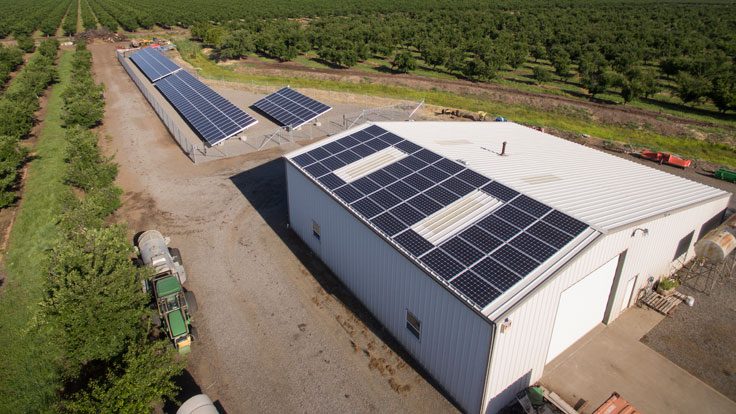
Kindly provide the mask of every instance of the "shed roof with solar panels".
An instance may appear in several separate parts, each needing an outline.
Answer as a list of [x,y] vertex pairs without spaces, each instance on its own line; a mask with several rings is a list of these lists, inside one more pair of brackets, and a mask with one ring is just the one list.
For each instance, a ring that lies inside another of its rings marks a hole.
[[[668,274],[692,252],[693,232],[705,233],[728,205],[729,193],[510,122],[383,122],[366,124],[285,155],[290,227],[318,256],[465,411],[496,412],[520,390],[539,379],[546,363],[600,323],[611,321],[630,306],[632,294],[645,284],[648,275]],[[683,258],[681,245],[690,246]]]

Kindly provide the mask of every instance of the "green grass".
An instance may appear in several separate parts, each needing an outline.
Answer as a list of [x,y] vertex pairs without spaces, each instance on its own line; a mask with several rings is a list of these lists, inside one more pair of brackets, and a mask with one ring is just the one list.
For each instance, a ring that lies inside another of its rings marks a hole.
[[736,167],[736,151],[727,145],[701,141],[686,137],[668,136],[643,128],[630,128],[593,122],[584,112],[564,108],[553,110],[542,110],[528,106],[506,104],[494,101],[490,97],[482,95],[462,95],[435,89],[418,89],[372,82],[366,80],[356,83],[300,77],[271,76],[240,73],[218,65],[205,57],[195,43],[185,40],[177,40],[177,46],[183,57],[198,70],[201,75],[207,78],[237,82],[276,86],[289,85],[295,87],[320,89],[409,100],[422,100],[431,105],[464,109],[472,111],[484,111],[490,114],[503,116],[516,122],[580,134],[586,134],[602,139],[629,144],[635,146],[676,153],[686,157]]
[[35,317],[43,296],[45,253],[57,236],[56,218],[61,209],[61,199],[68,189],[61,181],[65,167],[64,156],[66,143],[61,125],[61,115],[63,103],[61,92],[69,80],[73,52],[64,52],[60,58],[59,65],[60,82],[54,86],[47,104],[47,110],[40,136],[34,150],[37,158],[31,162],[23,194],[23,198],[9,241],[9,248],[5,260],[7,283],[0,295],[0,377],[0,412],[51,412],[58,383],[55,367],[55,360],[59,354],[53,335],[46,327],[34,328]]

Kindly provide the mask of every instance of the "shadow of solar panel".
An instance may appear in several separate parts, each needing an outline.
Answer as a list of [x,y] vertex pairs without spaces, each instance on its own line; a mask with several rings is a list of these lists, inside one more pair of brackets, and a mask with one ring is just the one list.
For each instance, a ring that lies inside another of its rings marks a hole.
[[482,190],[500,200],[505,201],[509,201],[520,193],[507,187],[499,183],[494,181],[482,187],[481,190]]
[[406,200],[420,192],[418,190],[401,181],[394,183],[386,188],[395,195],[403,200]]
[[513,200],[512,200],[510,204],[536,217],[541,217],[552,209],[546,205],[531,198],[523,194]]
[[487,254],[491,252],[502,244],[502,241],[496,237],[476,226],[472,226],[459,234],[459,236],[480,250],[482,253]]
[[419,194],[414,197],[408,200],[407,203],[428,216],[440,210],[443,206],[423,194]]
[[306,153],[297,156],[292,159],[295,163],[301,167],[304,167],[315,162],[316,160]]
[[490,179],[476,172],[469,169],[466,169],[458,173],[456,177],[473,186],[476,188],[479,188],[489,183]]
[[324,186],[331,190],[332,190],[345,184],[345,182],[334,174],[330,173],[323,176],[318,179]]
[[330,170],[333,171],[338,169],[346,165],[346,163],[335,156],[332,156],[321,161],[322,164]]
[[509,239],[521,231],[520,229],[492,215],[487,217],[486,217],[477,223],[478,226],[484,230],[504,241]]
[[497,216],[519,228],[524,228],[528,226],[533,223],[536,219],[533,217],[512,206],[507,204],[496,210],[493,214]]
[[385,189],[382,189],[377,191],[369,196],[370,199],[380,205],[385,209],[391,208],[395,206],[401,202],[401,200]]
[[404,178],[402,181],[415,188],[421,191],[423,191],[429,188],[433,185],[432,181],[420,175],[415,173]]
[[336,141],[338,143],[346,148],[351,148],[351,147],[359,145],[361,143],[357,139],[350,135],[345,137],[344,137]]
[[424,214],[412,207],[406,203],[402,203],[390,210],[392,214],[406,224],[406,225],[411,226],[420,221],[426,217]]
[[435,162],[441,159],[442,157],[435,153],[426,149],[421,149],[421,150],[417,152],[414,156],[430,164]]
[[530,235],[525,233],[521,233],[508,243],[540,262],[543,262],[557,252],[557,249],[552,247]]
[[501,294],[501,292],[489,284],[483,279],[471,272],[467,271],[459,276],[452,280],[450,284],[467,297],[479,308],[483,309]]
[[362,144],[351,148],[351,151],[355,152],[357,154],[362,158],[366,157],[378,151],[364,144]]
[[409,154],[415,153],[416,152],[423,148],[422,147],[409,141],[405,140],[396,144],[395,143],[395,147]]
[[358,155],[354,152],[351,150],[346,150],[337,154],[336,155],[339,159],[348,164],[352,163],[362,158],[362,157]]
[[536,237],[559,249],[563,247],[572,240],[573,237],[541,221],[531,226],[526,232],[531,234]]
[[390,146],[389,144],[384,141],[380,139],[374,138],[375,139],[366,142],[365,145],[366,145],[372,148],[377,151],[379,151],[386,148]]
[[393,163],[382,169],[398,179],[404,178],[412,173],[412,171],[398,163]]
[[430,188],[423,193],[444,206],[446,206],[459,199],[461,197],[438,185]]
[[501,247],[490,255],[491,257],[515,272],[519,275],[525,276],[537,267],[540,264],[535,260],[507,244]]
[[451,175],[456,174],[466,168],[459,164],[450,160],[446,158],[442,158],[432,165],[436,166],[435,167],[440,169],[446,172]]
[[408,156],[398,161],[397,163],[413,171],[417,171],[427,166],[427,163],[413,156]]
[[351,185],[347,185],[338,189],[333,192],[345,202],[349,204],[363,197],[363,194],[356,189]]
[[374,202],[367,198],[363,198],[351,204],[352,207],[365,217],[369,219],[383,212],[385,210]]
[[447,254],[437,248],[423,255],[420,259],[424,264],[445,280],[449,280],[459,274],[465,268],[463,266]]
[[432,181],[434,183],[438,183],[447,178],[449,174],[431,165],[430,165],[418,171],[418,173]]
[[520,277],[496,261],[490,258],[485,258],[472,267],[471,270],[497,288],[502,292],[506,291],[521,280]]
[[379,138],[384,141],[392,145],[394,145],[399,143],[404,140],[403,139],[396,135],[392,133],[389,132],[385,134],[380,136]]
[[307,152],[307,154],[317,161],[319,161],[332,155],[321,147],[317,147]]
[[396,234],[408,227],[390,214],[386,212],[372,219],[371,222],[382,231],[388,235],[392,236]]
[[384,129],[375,125],[371,125],[363,130],[363,131],[374,136],[379,136],[384,134],[388,132]]
[[304,168],[309,174],[316,178],[326,174],[330,172],[330,170],[329,170],[320,163],[316,163]]
[[573,218],[561,212],[554,210],[542,219],[544,221],[573,236],[576,236],[586,229],[588,226],[584,223]]
[[468,243],[457,237],[453,237],[441,245],[440,249],[447,253],[452,257],[461,263],[466,266],[470,266],[484,256],[480,251]]
[[381,187],[367,177],[363,177],[354,181],[352,184],[353,186],[364,194],[367,195],[376,191]]
[[401,246],[414,256],[420,256],[434,247],[431,243],[412,230],[409,229],[394,237],[394,240]]
[[450,178],[442,183],[441,186],[451,191],[461,197],[466,195],[470,193],[476,189],[474,187],[454,177],[450,177]]

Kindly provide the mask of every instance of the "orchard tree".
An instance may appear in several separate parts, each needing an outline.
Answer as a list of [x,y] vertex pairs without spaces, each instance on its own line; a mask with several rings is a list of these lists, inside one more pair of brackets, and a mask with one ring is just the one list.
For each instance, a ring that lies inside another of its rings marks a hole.
[[705,77],[699,76],[695,76],[685,72],[681,72],[676,76],[677,88],[675,92],[678,97],[686,104],[700,101],[710,93],[712,85]]
[[713,78],[710,96],[716,106],[721,112],[725,112],[729,110],[736,110],[736,66],[732,65],[729,71],[720,74]]
[[544,83],[548,82],[552,80],[552,74],[546,69],[540,66],[535,66],[533,69],[533,73],[532,75],[536,82],[537,83]]
[[417,65],[414,56],[408,51],[401,51],[395,55],[391,63],[392,64],[392,68],[401,73],[407,73],[412,70],[416,69]]
[[555,71],[560,78],[565,78],[570,76],[570,69],[571,59],[569,53],[565,49],[558,45],[552,48],[549,53],[550,59]]

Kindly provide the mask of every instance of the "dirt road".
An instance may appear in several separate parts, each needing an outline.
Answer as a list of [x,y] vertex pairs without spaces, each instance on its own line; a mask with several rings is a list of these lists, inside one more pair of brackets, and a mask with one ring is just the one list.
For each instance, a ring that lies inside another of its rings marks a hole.
[[454,407],[394,350],[395,346],[366,313],[286,227],[285,184],[280,149],[194,166],[181,152],[115,58],[113,44],[94,44],[89,47],[93,54],[95,77],[106,84],[106,110],[103,132],[111,137],[102,144],[120,165],[119,185],[125,190],[123,204],[116,220],[129,223],[130,233],[154,227],[171,236],[172,245],[180,248],[189,275],[188,288],[196,293],[200,305],[194,321],[200,335],[189,358],[188,369],[195,383],[190,392],[202,391],[217,399],[226,412],[454,412]]

